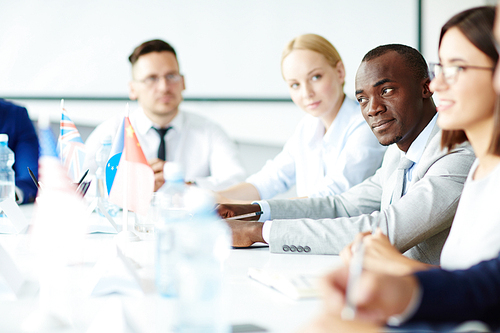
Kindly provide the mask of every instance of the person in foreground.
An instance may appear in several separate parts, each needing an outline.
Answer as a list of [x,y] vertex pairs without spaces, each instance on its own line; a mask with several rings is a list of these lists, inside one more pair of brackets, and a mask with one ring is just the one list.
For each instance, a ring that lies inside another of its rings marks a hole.
[[[236,146],[218,125],[198,115],[180,110],[179,106],[183,99],[182,92],[185,88],[184,76],[180,74],[176,53],[172,46],[161,40],[152,40],[143,43],[135,48],[129,59],[132,66],[132,79],[129,85],[129,95],[131,100],[138,100],[140,108],[131,113],[130,120],[146,157],[155,174],[155,192],[164,184],[163,167],[166,161],[178,162],[182,167],[186,181],[194,182],[201,187],[213,190],[217,190],[239,182],[243,179],[245,172],[239,160]],[[104,122],[94,130],[86,141],[87,154],[85,165],[93,174],[97,168],[95,156],[105,136],[115,136],[123,116],[118,116]]]
[[[389,237],[398,250],[413,259],[433,264],[439,264],[439,255],[448,233],[467,174],[474,160],[474,154],[468,144],[462,144],[450,151],[443,151],[440,146],[441,132],[436,123],[436,111],[429,85],[430,81],[426,62],[418,51],[408,46],[397,44],[378,46],[365,55],[356,75],[356,97],[361,106],[362,114],[381,144],[388,146],[381,168],[373,176],[342,194],[328,197],[291,200],[272,200],[261,202],[257,205],[219,205],[219,213],[223,218],[263,209],[265,218],[275,219],[264,223],[227,221],[232,228],[234,246],[248,246],[255,242],[268,242],[273,253],[298,252],[316,254],[338,254],[360,232],[372,230],[379,226]],[[402,162],[406,162],[406,172],[398,166]]]
[[[440,99],[438,124],[443,130],[442,145],[448,148],[467,140],[471,143],[477,158],[469,173],[451,229],[442,251],[440,263],[443,269],[465,269],[483,260],[494,258],[500,251],[500,208],[497,203],[500,196],[500,143],[497,139],[500,135],[500,123],[495,122],[495,112],[497,97],[492,84],[492,74],[498,60],[498,54],[492,38],[492,29],[495,15],[493,7],[481,7],[465,11],[451,18],[442,28],[439,46],[439,56],[441,63],[431,65],[431,70],[436,76],[432,81],[430,86]],[[392,274],[406,274],[416,271],[429,268],[426,264],[403,257],[391,244],[387,237],[380,231],[373,235],[359,235],[357,241],[363,238],[365,253],[365,264],[367,268]],[[349,246],[342,251],[343,260],[349,261],[352,253]]]
[[[434,66],[435,77],[430,86],[440,97],[439,123],[449,131],[449,138],[454,138],[456,143],[468,138],[477,154],[477,160],[471,169],[450,235],[443,251],[443,257],[450,256],[450,267],[468,269],[449,270],[436,268],[402,276],[380,273],[380,267],[388,262],[378,261],[378,267],[365,265],[352,300],[357,307],[356,320],[379,324],[393,323],[425,321],[435,323],[457,323],[470,320],[481,320],[496,328],[500,328],[500,259],[499,238],[500,218],[498,203],[500,183],[500,105],[494,91],[500,94],[500,73],[498,67],[498,55],[493,42],[492,29],[494,17],[494,7],[479,7],[461,12],[450,19],[443,27],[440,40],[439,56],[441,63]],[[325,314],[319,317],[337,317],[345,305],[348,268],[343,267],[329,274],[324,280]],[[500,21],[498,7],[495,29],[496,40],[500,40]],[[321,318],[311,326],[316,327],[327,318]],[[493,84],[492,72],[496,65],[495,84]],[[365,242],[365,251],[369,250],[370,243]],[[466,221],[461,219],[470,216]]]
[[322,37],[314,34],[306,34],[297,37],[288,43],[282,53],[281,68],[283,77],[288,87],[293,102],[307,113],[298,125],[294,134],[287,142],[282,150],[272,161],[268,161],[262,170],[251,176],[244,182],[218,192],[218,202],[250,201],[271,198],[278,194],[285,192],[295,185],[298,197],[318,197],[342,193],[372,175],[379,168],[386,148],[380,145],[361,115],[358,104],[346,96],[343,90],[345,79],[345,69],[339,54],[333,45]]
[[37,187],[31,178],[28,170],[28,166],[37,178],[38,176],[38,167],[39,145],[37,136],[33,125],[25,108],[4,100],[0,98],[0,133],[7,134],[9,138],[8,143],[9,148],[14,152],[15,160],[13,167],[15,173],[16,199],[16,203],[29,203],[35,200],[37,192]]

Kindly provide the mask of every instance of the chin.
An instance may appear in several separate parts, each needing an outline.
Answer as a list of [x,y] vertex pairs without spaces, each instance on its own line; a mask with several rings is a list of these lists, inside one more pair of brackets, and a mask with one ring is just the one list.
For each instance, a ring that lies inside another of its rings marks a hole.
[[388,137],[390,138],[384,137],[378,138],[379,143],[383,146],[387,146],[398,143],[402,138],[402,136],[394,136],[392,137]]

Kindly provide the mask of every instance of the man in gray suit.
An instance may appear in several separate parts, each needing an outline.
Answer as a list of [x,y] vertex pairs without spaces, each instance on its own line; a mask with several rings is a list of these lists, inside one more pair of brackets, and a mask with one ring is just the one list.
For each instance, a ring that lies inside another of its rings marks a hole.
[[342,194],[323,198],[273,200],[258,202],[252,205],[219,205],[219,213],[223,218],[263,210],[265,223],[228,221],[233,233],[233,244],[237,247],[248,246],[256,242],[268,242],[272,252],[287,253],[337,254],[352,241],[357,233],[380,227],[398,249],[410,258],[433,264],[438,264],[441,250],[449,231],[466,177],[475,157],[469,145],[464,144],[449,152],[440,149],[441,132],[436,123],[437,116],[429,86],[430,81],[425,60],[417,50],[404,45],[392,44],[377,47],[365,55],[356,75],[356,98],[360,104],[363,115],[381,144],[388,146],[382,165],[373,176]]

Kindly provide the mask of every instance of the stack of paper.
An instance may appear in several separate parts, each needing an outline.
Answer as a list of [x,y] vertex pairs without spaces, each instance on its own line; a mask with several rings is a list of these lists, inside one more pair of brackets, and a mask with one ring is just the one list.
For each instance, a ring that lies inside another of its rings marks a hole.
[[254,268],[249,268],[248,272],[248,276],[253,279],[282,293],[294,299],[315,298],[319,296],[319,291],[317,284],[319,278],[318,276],[304,275],[295,275],[273,272],[266,270]]

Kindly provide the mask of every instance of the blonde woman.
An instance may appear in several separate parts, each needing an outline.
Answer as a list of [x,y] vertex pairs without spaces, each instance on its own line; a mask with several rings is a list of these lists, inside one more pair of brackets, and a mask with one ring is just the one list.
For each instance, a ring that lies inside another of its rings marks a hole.
[[282,54],[281,68],[283,77],[288,86],[292,101],[307,113],[281,151],[273,160],[267,162],[261,171],[251,176],[244,182],[219,192],[219,202],[241,202],[270,199],[276,195],[287,191],[295,185],[298,197],[318,197],[342,193],[372,175],[379,168],[386,148],[380,145],[363,118],[357,103],[346,96],[343,90],[346,75],[344,65],[339,54],[333,45],[323,37],[313,34],[306,34],[297,37],[288,43]]

